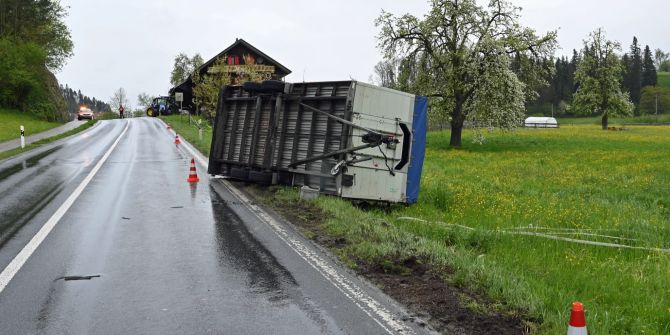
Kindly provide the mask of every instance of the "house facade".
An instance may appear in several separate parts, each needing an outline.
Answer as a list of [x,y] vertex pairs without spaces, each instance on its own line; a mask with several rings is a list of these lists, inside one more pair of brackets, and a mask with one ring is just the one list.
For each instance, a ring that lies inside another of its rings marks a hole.
[[[249,80],[248,74],[253,72],[256,76],[256,80],[282,80],[292,71],[287,68],[243,39],[238,38],[234,43],[206,62],[196,70],[200,76],[219,70],[213,66],[217,60],[222,60],[227,65],[226,69],[231,79],[232,85],[240,85]],[[184,82],[170,89],[170,96],[174,96],[175,93],[180,92],[184,94],[183,108],[193,112],[198,108],[193,99],[193,79],[190,75]]]

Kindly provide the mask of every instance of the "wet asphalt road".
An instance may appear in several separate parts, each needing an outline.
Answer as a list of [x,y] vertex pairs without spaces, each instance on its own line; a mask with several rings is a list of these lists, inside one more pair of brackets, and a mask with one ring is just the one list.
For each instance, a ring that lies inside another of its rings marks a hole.
[[[64,202],[126,129],[115,148],[73,205],[0,293],[0,334],[358,334],[421,333],[427,331],[415,323],[402,321],[412,318],[387,297],[339,266],[327,255],[284,225],[269,226],[246,204],[232,193],[224,181],[205,177],[203,166],[198,165],[201,181],[193,187],[186,182],[191,154],[185,148],[173,146],[171,136],[159,120],[147,118],[103,121],[81,134],[0,163],[0,269],[5,269]],[[85,280],[64,280],[70,276],[100,276]]]

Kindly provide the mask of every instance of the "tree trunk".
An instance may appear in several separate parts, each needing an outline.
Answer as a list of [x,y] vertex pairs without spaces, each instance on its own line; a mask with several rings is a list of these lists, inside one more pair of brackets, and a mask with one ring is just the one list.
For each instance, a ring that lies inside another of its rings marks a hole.
[[603,131],[608,129],[608,116],[607,114],[603,114],[601,121]]
[[453,113],[451,123],[451,129],[450,146],[458,148],[462,146],[462,132],[464,120],[462,113],[462,104],[456,103]]

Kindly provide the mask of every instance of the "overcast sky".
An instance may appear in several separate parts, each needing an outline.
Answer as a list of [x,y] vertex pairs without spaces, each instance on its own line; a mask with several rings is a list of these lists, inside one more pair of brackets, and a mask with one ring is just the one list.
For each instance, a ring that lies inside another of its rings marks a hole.
[[[298,0],[294,1],[260,0],[251,1],[205,0],[180,1],[172,0],[117,0],[111,1],[61,0],[62,4],[69,7],[68,23],[75,46],[74,55],[57,75],[60,83],[81,90],[83,94],[107,101],[120,86],[126,89],[132,106],[136,106],[136,96],[141,92],[164,96],[170,87],[169,76],[175,55],[183,51],[190,56],[199,52],[206,61],[240,38],[244,39],[293,71],[286,81],[307,81],[355,79],[367,82],[381,56],[376,46],[377,29],[374,24],[382,9],[397,14],[410,13],[421,17],[429,10],[429,2],[424,0]],[[575,49],[581,48],[582,40],[597,27],[605,28],[610,39],[618,40],[626,50],[635,34],[643,45],[670,51],[670,24],[667,18],[670,2],[666,0],[549,0],[511,0],[515,5],[523,7],[521,22],[541,33],[557,29],[561,49],[557,53],[568,55]]]

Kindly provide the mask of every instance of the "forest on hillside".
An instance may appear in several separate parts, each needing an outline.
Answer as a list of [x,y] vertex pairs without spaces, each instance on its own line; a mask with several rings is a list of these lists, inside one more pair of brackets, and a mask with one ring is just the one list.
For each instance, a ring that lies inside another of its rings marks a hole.
[[67,11],[58,0],[1,0],[0,5],[0,108],[13,109],[33,114],[42,119],[50,121],[65,121],[70,119],[66,103],[54,72],[60,70],[65,63],[73,54],[73,44],[69,30],[64,21]]
[[[637,37],[633,37],[633,41],[620,59],[623,70],[620,80],[622,90],[629,93],[630,99],[636,106],[635,115],[654,114],[656,110],[656,103],[657,98],[664,103],[658,105],[659,113],[666,113],[670,108],[667,103],[670,98],[670,92],[667,88],[658,86],[658,72],[665,72],[670,71],[670,63],[668,54],[659,49],[653,50],[646,44],[643,49],[638,41]],[[552,111],[554,115],[568,115],[572,114],[568,107],[578,87],[575,83],[574,77],[577,65],[580,60],[580,54],[574,49],[571,58],[565,56],[546,60],[553,69],[552,75],[546,78],[549,85],[541,89],[537,99],[528,103],[527,108],[529,114],[538,114],[551,115]]]

